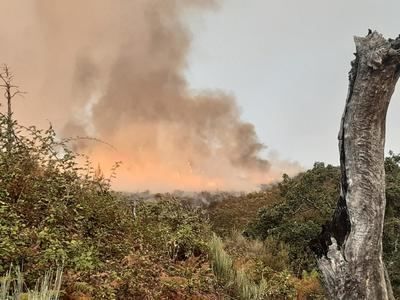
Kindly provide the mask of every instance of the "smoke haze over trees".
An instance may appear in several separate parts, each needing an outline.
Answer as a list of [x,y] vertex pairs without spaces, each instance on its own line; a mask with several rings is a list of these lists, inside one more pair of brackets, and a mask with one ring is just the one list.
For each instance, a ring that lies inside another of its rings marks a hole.
[[[24,120],[37,123],[49,119],[64,136],[91,136],[110,143],[115,149],[97,143],[87,142],[77,144],[80,150],[88,153],[106,169],[115,161],[123,161],[119,182],[121,188],[128,188],[135,182],[137,187],[144,187],[152,181],[152,187],[160,189],[183,188],[191,189],[210,188],[225,188],[248,189],[280,177],[281,170],[269,171],[270,163],[262,157],[261,152],[265,147],[259,140],[253,125],[240,120],[240,111],[233,96],[221,91],[191,91],[183,75],[191,43],[191,35],[182,19],[187,12],[194,10],[213,9],[218,6],[217,1],[162,1],[158,0],[122,1],[76,1],[61,2],[32,0],[27,3],[1,2],[0,8],[14,17],[1,19],[0,36],[6,46],[0,50],[1,57],[12,66],[14,71],[29,93],[29,101],[23,99],[16,104],[16,112]],[[286,172],[297,171],[298,165],[287,164]]]

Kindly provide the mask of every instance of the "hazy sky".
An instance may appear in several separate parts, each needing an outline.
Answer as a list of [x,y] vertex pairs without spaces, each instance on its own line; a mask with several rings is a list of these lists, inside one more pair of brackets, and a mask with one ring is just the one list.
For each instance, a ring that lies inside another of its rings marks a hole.
[[[353,35],[366,35],[368,28],[376,29],[388,37],[396,37],[400,32],[400,1],[396,0],[373,1],[369,0],[300,0],[224,0],[216,11],[190,17],[194,40],[187,73],[192,88],[216,88],[228,91],[235,95],[243,113],[243,118],[254,123],[261,140],[269,149],[278,151],[283,158],[297,160],[307,167],[312,165],[314,161],[324,161],[338,165],[337,134],[347,92],[348,81],[347,76],[355,49],[353,39]],[[400,153],[400,94],[396,92],[389,110],[386,148]]]

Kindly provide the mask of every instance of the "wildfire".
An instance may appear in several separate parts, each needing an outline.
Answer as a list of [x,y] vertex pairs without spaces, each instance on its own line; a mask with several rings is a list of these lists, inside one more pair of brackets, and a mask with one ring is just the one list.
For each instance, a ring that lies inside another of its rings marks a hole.
[[256,189],[259,185],[273,182],[279,179],[281,174],[272,177],[270,172],[266,173],[256,172],[240,172],[234,169],[228,164],[224,163],[224,159],[222,158],[214,163],[209,162],[201,166],[196,166],[188,160],[164,162],[155,153],[146,155],[142,153],[135,158],[135,154],[110,153],[113,151],[99,147],[92,150],[89,154],[92,160],[94,165],[99,165],[104,173],[107,177],[111,175],[111,170],[117,158],[122,162],[120,167],[116,170],[116,177],[112,180],[112,185],[114,189],[122,191],[135,191],[150,190],[160,192],[165,192],[177,190],[192,191],[212,190],[241,191],[247,191]]

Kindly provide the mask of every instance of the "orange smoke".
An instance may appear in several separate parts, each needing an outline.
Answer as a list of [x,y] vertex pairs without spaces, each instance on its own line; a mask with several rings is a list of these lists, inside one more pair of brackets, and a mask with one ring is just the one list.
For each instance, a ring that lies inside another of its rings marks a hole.
[[254,168],[250,171],[245,168],[239,168],[233,165],[229,157],[224,153],[225,149],[214,148],[214,153],[206,153],[183,145],[179,150],[173,137],[180,136],[173,128],[169,128],[167,124],[160,124],[161,130],[155,130],[154,124],[140,124],[136,123],[130,128],[125,128],[126,132],[133,133],[128,137],[123,131],[113,137],[112,144],[117,146],[116,148],[96,142],[90,142],[84,147],[80,146],[81,151],[83,150],[94,160],[94,164],[100,166],[107,177],[117,157],[122,163],[117,172],[118,176],[114,183],[114,187],[119,190],[130,191],[151,189],[159,191],[185,190],[190,191],[213,190],[250,190],[256,188],[258,184],[266,183],[276,180],[281,174],[277,176],[272,174],[270,169],[267,173],[261,169]]
[[188,10],[203,10],[215,7],[217,0],[68,0],[30,0],[26,1],[0,1],[0,8],[5,14],[0,20],[0,36],[2,43],[0,58],[12,67],[18,80],[29,93],[28,100],[16,102],[16,115],[25,122],[43,125],[43,120],[50,120],[62,136],[89,136],[105,141],[113,146],[115,151],[100,143],[80,142],[74,145],[80,151],[86,153],[106,171],[114,161],[123,161],[115,183],[116,188],[127,190],[150,189],[162,190],[183,189],[188,190],[211,189],[223,189],[246,190],[255,188],[257,184],[269,182],[286,170],[278,170],[260,154],[265,146],[258,140],[253,124],[241,121],[240,111],[233,97],[221,91],[190,91],[184,75],[191,44],[191,34],[183,19]]

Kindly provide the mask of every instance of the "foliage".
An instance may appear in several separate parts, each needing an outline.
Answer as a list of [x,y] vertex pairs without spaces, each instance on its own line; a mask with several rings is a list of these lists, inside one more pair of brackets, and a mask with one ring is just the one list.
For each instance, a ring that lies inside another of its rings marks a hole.
[[215,287],[215,281],[207,259],[207,241],[210,236],[210,229],[205,215],[198,209],[193,209],[178,202],[168,195],[156,202],[139,203],[136,219],[131,212],[131,205],[123,195],[113,192],[110,187],[110,180],[94,169],[86,158],[71,151],[68,146],[68,140],[59,140],[51,127],[47,130],[21,126],[16,121],[12,121],[13,136],[11,148],[8,136],[3,134],[9,129],[7,116],[0,115],[0,273],[6,273],[10,264],[24,265],[26,286],[34,286],[37,278],[53,265],[64,261],[63,295],[90,297],[97,299],[127,299],[147,297],[151,298],[174,297],[178,295],[198,295],[211,298],[224,293]]
[[195,209],[175,200],[168,195],[164,195],[158,201],[138,203],[137,216],[135,220],[135,231],[137,239],[133,250],[123,259],[122,282],[117,299],[125,298],[132,299],[145,295],[151,296],[156,299],[166,295],[172,298],[184,295],[201,295],[205,298],[215,295],[216,283],[208,262],[208,247],[207,242],[211,235],[209,225],[204,215],[200,209]]
[[[266,206],[259,211],[257,219],[249,223],[245,231],[245,235],[265,241],[272,240],[282,242],[288,251],[288,268],[296,277],[304,279],[304,272],[312,272],[317,268],[315,258],[308,248],[308,242],[319,233],[323,224],[331,218],[339,193],[339,187],[340,171],[338,167],[316,163],[313,168],[292,178],[284,176],[282,182],[278,184],[281,199],[274,204]],[[385,160],[386,180],[386,194],[387,202],[383,241],[384,257],[396,296],[400,296],[400,254],[398,246],[400,227],[400,156],[391,152]]]
[[385,159],[386,183],[386,199],[387,201],[385,218],[383,244],[384,258],[392,284],[395,296],[400,297],[400,253],[399,249],[400,233],[400,155],[390,152],[390,156]]
[[[132,237],[129,233],[132,225],[118,199],[109,190],[109,181],[103,178],[96,178],[93,170],[88,164],[81,168],[76,161],[76,155],[69,150],[64,142],[57,141],[53,128],[43,131],[33,127],[25,128],[15,123],[15,140],[11,151],[0,151],[0,170],[1,174],[0,189],[2,193],[0,205],[0,233],[1,237],[0,252],[0,268],[13,263],[23,263],[27,269],[43,272],[49,265],[64,260],[67,267],[78,271],[92,269],[100,266],[103,259],[119,257],[128,249]],[[5,145],[0,141],[0,148]]]
[[282,182],[278,185],[281,197],[281,201],[273,205],[264,207],[259,212],[257,221],[250,224],[246,230],[247,235],[259,238],[263,240],[270,237],[286,244],[289,252],[290,269],[298,276],[301,276],[303,270],[311,270],[316,268],[315,259],[308,248],[308,242],[320,232],[321,226],[330,218],[339,194],[339,179],[340,173],[338,168],[330,165],[325,166],[323,163],[315,163],[314,168],[291,178],[285,175]]
[[211,222],[213,231],[222,236],[229,236],[232,230],[236,230],[240,231],[245,229],[246,225],[251,221],[256,219],[258,210],[265,206],[273,204],[282,201],[277,186],[271,186],[269,189],[258,192],[254,192],[240,195],[233,195],[224,198],[219,201],[212,201],[207,208]]
[[207,252],[207,241],[211,235],[210,227],[202,210],[198,208],[193,208],[169,197],[169,195],[165,195],[161,200],[154,202],[145,202],[140,204],[138,208],[138,217],[135,222],[142,239],[148,244],[152,245],[154,248],[165,249],[165,254],[174,260],[181,261],[185,260],[192,256],[198,256]]

